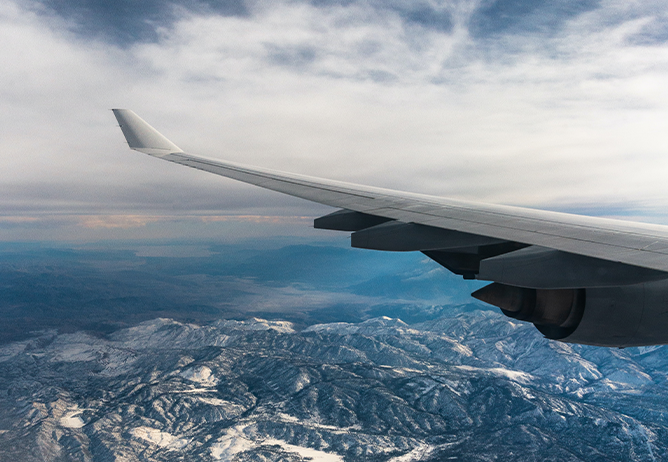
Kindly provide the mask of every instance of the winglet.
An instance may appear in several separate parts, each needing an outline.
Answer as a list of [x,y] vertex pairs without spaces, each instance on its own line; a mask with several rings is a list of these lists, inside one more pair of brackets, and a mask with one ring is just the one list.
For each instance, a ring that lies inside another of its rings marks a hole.
[[127,109],[112,109],[130,148],[150,155],[160,157],[175,152],[183,152],[180,148],[170,141],[132,111]]

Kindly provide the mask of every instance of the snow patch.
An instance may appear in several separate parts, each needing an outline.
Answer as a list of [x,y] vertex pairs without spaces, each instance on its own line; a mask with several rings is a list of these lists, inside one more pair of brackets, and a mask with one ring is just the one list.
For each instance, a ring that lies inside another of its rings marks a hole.
[[83,420],[79,415],[83,411],[76,409],[76,406],[75,409],[59,419],[60,425],[67,428],[82,428],[85,424]]
[[527,383],[533,379],[532,375],[524,372],[507,369],[501,368],[492,368],[488,370],[497,375],[504,376],[514,381],[521,383]]
[[198,401],[199,401],[206,404],[214,406],[226,406],[230,405],[234,407],[242,408],[242,406],[236,405],[233,404],[228,401],[227,401],[217,398],[198,397]]
[[190,441],[190,439],[182,438],[178,438],[168,433],[149,427],[142,426],[130,430],[131,434],[136,437],[142,439],[158,446],[172,450],[179,450],[186,446]]
[[392,318],[385,316],[373,318],[360,323],[351,323],[341,322],[311,325],[301,332],[307,332],[328,333],[341,335],[364,334],[373,335],[382,332],[398,330],[413,333],[418,333],[418,331],[410,328],[410,326],[398,318]]
[[458,342],[457,341],[448,339],[452,344],[453,351],[454,351],[464,356],[470,357],[474,355],[472,351],[469,347]]
[[247,425],[239,425],[228,430],[226,434],[217,440],[210,448],[210,452],[212,457],[217,460],[231,460],[236,454],[253,449],[261,445],[276,445],[281,446],[284,450],[298,454],[307,460],[327,462],[343,462],[343,457],[335,454],[304,447],[293,445],[281,440],[270,438],[258,441],[253,441],[246,436],[243,432]]
[[525,384],[529,382],[534,378],[532,375],[525,372],[518,371],[502,368],[481,368],[469,366],[461,365],[455,367],[461,370],[481,372],[482,371],[486,371],[494,375],[505,377],[517,382]]
[[334,334],[345,335],[353,334],[358,332],[359,328],[357,325],[349,323],[341,322],[335,322],[337,323],[318,324],[310,326],[303,330],[302,332],[330,333]]
[[218,460],[231,460],[235,454],[249,450],[257,446],[254,442],[249,439],[244,435],[243,430],[247,427],[244,425],[240,425],[229,429],[225,435],[218,439],[216,443],[212,444],[210,448],[210,452],[212,457]]
[[218,379],[214,375],[212,371],[209,367],[205,366],[197,366],[199,367],[190,368],[183,371],[178,375],[186,379],[194,382],[211,386],[218,384]]
[[293,323],[288,321],[270,321],[259,318],[253,318],[245,321],[225,320],[218,321],[215,326],[219,328],[239,330],[258,331],[273,330],[279,333],[293,333],[295,332]]
[[298,454],[307,460],[316,460],[322,462],[342,462],[344,461],[343,457],[336,454],[326,452],[294,445],[288,443],[284,441],[271,438],[264,440],[262,444],[265,445],[278,445],[287,451],[296,453]]
[[217,389],[213,388],[191,388],[193,389],[181,390],[175,390],[169,391],[169,393],[176,394],[182,393],[185,394],[207,393],[215,393]]
[[53,355],[50,359],[51,362],[85,362],[98,360],[102,355],[103,351],[107,348],[103,341],[91,337],[82,333],[76,333],[74,334],[61,334],[47,349],[52,351]]
[[311,419],[307,420],[300,419],[294,416],[284,413],[279,413],[275,416],[280,420],[284,422],[302,425],[300,426],[321,430],[326,430],[329,432],[340,434],[345,434],[354,431],[358,431],[362,430],[362,426],[359,424],[347,427],[338,427],[338,426],[322,424]]

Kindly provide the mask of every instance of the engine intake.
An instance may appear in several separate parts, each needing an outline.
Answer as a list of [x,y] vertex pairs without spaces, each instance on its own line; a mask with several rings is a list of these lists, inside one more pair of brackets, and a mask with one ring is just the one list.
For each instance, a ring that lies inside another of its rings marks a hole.
[[535,289],[518,287],[497,283],[493,283],[473,293],[473,297],[486,303],[499,307],[504,314],[516,319],[533,323],[542,334],[551,339],[562,339],[573,333],[578,326],[583,316],[585,304],[585,289]]

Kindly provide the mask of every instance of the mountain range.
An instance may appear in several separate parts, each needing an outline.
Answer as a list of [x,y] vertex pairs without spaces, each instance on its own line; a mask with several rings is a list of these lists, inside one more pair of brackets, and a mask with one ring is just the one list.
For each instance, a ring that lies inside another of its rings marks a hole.
[[[468,289],[420,256],[401,256],[393,262],[335,246],[290,246],[243,252],[228,248],[188,249],[189,255],[156,256],[162,249],[108,250],[11,248],[0,265],[5,340],[0,346],[0,452],[3,460],[42,461],[170,461],[174,460],[233,461],[607,461],[616,460],[653,461],[668,459],[667,347],[610,349],[560,343],[545,339],[533,326],[506,317],[480,304],[466,303]],[[12,319],[33,327],[17,338]]]

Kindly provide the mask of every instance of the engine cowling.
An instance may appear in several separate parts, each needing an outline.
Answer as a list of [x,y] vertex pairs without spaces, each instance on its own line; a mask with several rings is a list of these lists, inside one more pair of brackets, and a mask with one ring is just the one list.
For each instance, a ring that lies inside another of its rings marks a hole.
[[613,347],[643,346],[645,345],[668,344],[668,280],[615,287],[576,289],[530,289],[494,283],[479,290],[471,295],[485,302],[500,307],[503,313],[513,318],[533,323],[539,331],[548,338],[567,342]]
[[553,339],[562,339],[572,334],[577,328],[582,318],[586,302],[586,293],[584,289],[537,289],[512,286],[499,283],[493,283],[473,293],[473,297],[500,308],[505,315],[516,319],[533,323],[546,337]]

